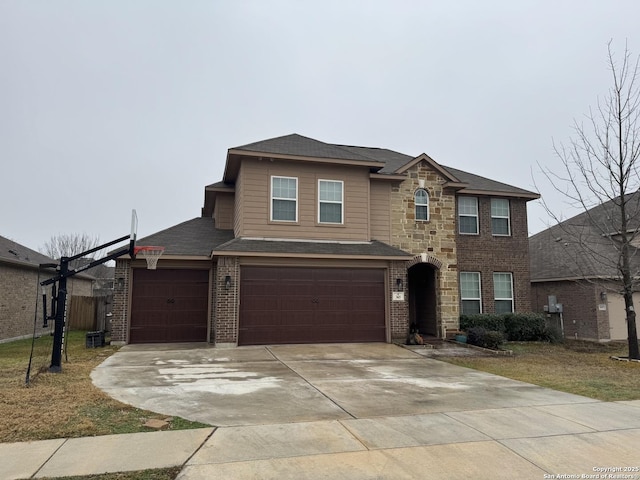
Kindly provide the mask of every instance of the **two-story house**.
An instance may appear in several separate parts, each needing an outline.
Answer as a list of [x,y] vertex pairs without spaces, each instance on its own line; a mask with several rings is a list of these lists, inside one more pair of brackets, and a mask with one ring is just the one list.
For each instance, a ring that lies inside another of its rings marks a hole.
[[425,335],[440,337],[458,326],[460,312],[526,311],[530,310],[526,202],[538,198],[537,194],[441,165],[425,154],[413,157],[385,149],[328,144],[295,134],[229,149],[222,181],[206,186],[201,216],[139,240],[137,245],[158,245],[166,247],[156,270],[148,270],[141,258],[117,260],[112,341],[122,343],[206,341],[222,346],[286,343],[375,342],[404,341],[412,323]]

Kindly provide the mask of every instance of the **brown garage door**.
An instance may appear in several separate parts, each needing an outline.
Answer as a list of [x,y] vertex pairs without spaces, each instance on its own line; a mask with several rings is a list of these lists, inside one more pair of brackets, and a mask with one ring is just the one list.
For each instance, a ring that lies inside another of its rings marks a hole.
[[241,275],[239,345],[299,343],[360,342],[385,341],[385,311],[384,270],[380,269],[241,267]]
[[201,342],[207,341],[207,322],[209,279],[209,270],[199,270],[161,269],[156,270],[134,269],[133,274],[130,338],[130,343]]

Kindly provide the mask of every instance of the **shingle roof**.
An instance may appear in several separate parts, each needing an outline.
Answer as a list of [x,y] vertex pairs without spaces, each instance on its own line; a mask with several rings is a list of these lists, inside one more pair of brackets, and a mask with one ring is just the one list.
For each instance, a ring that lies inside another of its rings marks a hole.
[[233,148],[232,150],[239,150],[297,156],[350,160],[370,161],[374,159],[338,145],[330,144],[296,134],[292,134],[284,136],[257,142],[246,145]]
[[14,241],[0,235],[0,261],[4,260],[14,263],[22,263],[37,267],[41,264],[50,263],[57,263],[54,259],[22,245]]
[[[611,236],[619,232],[619,210],[613,201],[609,201],[549,228],[529,238],[529,250],[532,281],[601,277],[610,278],[617,278],[619,274],[616,267],[618,259],[615,244]],[[640,227],[640,193],[627,195],[630,231]],[[634,275],[640,274],[640,252],[632,248],[631,266]]]
[[539,195],[533,192],[493,180],[484,177],[447,166],[442,166],[448,171],[460,180],[460,181],[468,184],[467,190],[494,192],[502,192],[517,195],[522,195],[526,197],[534,197],[538,199]]
[[148,236],[136,240],[136,246],[152,245],[165,247],[164,255],[205,256],[210,256],[212,251],[220,245],[233,239],[233,230],[225,230],[216,228],[213,219],[209,217],[197,217]]
[[[235,150],[277,154],[306,157],[325,158],[340,160],[359,160],[365,162],[376,162],[382,164],[377,173],[384,174],[393,174],[415,158],[411,156],[388,149],[334,144],[327,143],[296,134],[284,136],[265,140],[230,149]],[[467,189],[474,191],[499,192],[512,195],[521,195],[526,198],[539,198],[536,193],[477,175],[441,165],[446,170],[463,182],[468,184]]]
[[347,256],[396,257],[403,259],[413,255],[378,241],[362,243],[349,243],[273,240],[251,239],[236,238],[216,248],[216,252],[268,253],[273,254],[293,254],[316,255]]

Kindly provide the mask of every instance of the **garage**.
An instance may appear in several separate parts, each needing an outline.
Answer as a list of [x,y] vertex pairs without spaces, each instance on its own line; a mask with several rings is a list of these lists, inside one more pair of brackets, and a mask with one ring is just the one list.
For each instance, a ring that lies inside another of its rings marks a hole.
[[207,325],[209,278],[209,270],[179,269],[160,269],[156,270],[134,269],[133,274],[130,333],[129,343],[207,342]]
[[241,270],[239,335],[238,344],[245,345],[300,343],[368,342],[386,342],[385,309],[385,269],[311,268],[243,266]]

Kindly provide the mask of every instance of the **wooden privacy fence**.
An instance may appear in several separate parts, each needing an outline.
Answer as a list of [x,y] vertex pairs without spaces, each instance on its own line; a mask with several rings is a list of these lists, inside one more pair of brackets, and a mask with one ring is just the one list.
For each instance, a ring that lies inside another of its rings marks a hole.
[[84,330],[91,331],[106,330],[110,327],[106,321],[107,308],[111,302],[109,296],[98,296],[94,297],[82,296],[71,296],[67,314],[68,328],[76,330]]

